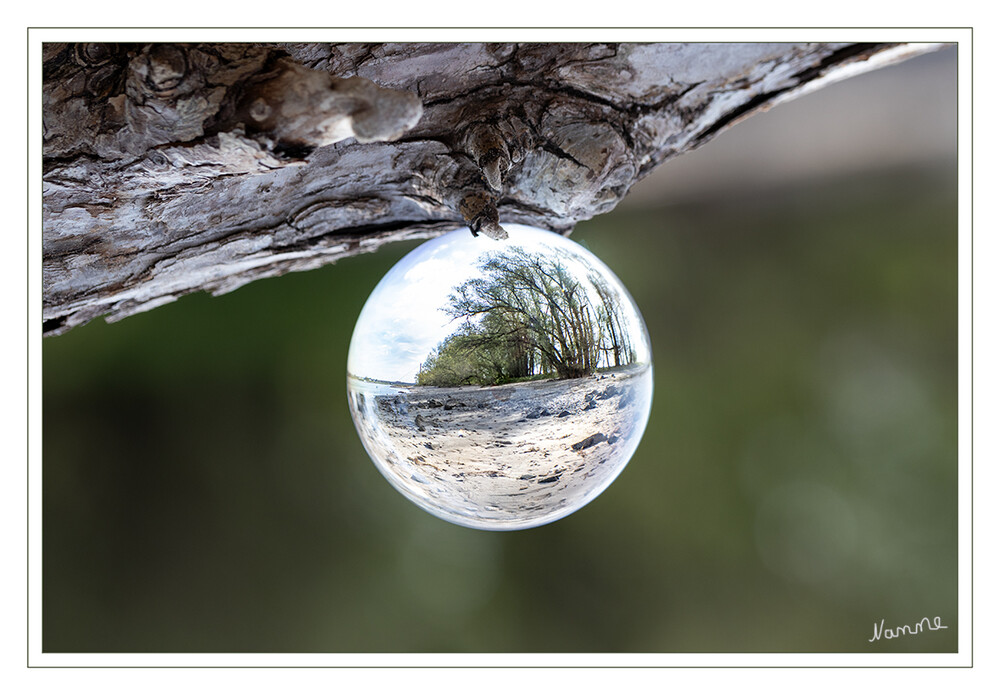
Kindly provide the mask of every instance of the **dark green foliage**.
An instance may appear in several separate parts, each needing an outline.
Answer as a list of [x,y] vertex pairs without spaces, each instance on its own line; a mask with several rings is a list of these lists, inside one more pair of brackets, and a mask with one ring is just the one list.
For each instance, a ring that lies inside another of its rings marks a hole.
[[[744,198],[731,197],[631,214],[624,208],[579,225],[572,238],[586,242],[628,285],[650,330],[656,383],[652,414],[642,443],[622,476],[598,500],[558,523],[518,533],[486,533],[441,522],[400,497],[371,463],[354,430],[343,387],[350,333],[371,288],[415,243],[394,245],[320,269],[257,282],[217,298],[202,293],[110,325],[97,321],[42,342],[42,641],[46,652],[359,653],[943,652],[958,649],[958,375],[958,247],[953,167],[938,180],[923,170],[905,170]],[[875,618],[896,624],[938,614],[951,629],[869,644]],[[841,507],[801,506],[786,491],[826,491]],[[836,542],[854,517],[853,546]]]

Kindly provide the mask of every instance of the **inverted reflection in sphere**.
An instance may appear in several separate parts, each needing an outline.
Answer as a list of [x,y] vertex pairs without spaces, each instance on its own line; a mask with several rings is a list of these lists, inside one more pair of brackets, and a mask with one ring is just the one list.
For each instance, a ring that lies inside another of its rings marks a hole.
[[353,334],[348,359],[348,401],[362,443],[381,472],[398,491],[425,510],[452,523],[481,529],[512,530],[542,525],[574,512],[600,494],[624,468],[638,445],[648,419],[652,395],[652,368],[648,335],[635,304],[615,275],[589,251],[558,234],[519,225],[505,225],[510,237],[500,242],[460,229],[423,244],[398,262],[378,284],[362,310]]

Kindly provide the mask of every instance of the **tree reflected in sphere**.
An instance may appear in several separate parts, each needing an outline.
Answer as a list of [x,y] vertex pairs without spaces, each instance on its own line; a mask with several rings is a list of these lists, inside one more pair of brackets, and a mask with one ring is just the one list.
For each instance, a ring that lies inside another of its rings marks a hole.
[[588,250],[558,234],[519,225],[505,225],[510,237],[500,242],[460,229],[423,244],[398,262],[373,290],[356,324],[348,357],[348,402],[360,438],[379,470],[399,492],[425,510],[452,523],[480,529],[513,530],[543,525],[576,511],[600,494],[619,475],[636,449],[648,419],[652,396],[652,366],[648,335],[638,309],[616,276]]

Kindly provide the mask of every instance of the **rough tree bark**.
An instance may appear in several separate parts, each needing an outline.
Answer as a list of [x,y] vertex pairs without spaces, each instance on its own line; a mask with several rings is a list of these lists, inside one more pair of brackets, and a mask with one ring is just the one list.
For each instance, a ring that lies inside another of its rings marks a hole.
[[929,45],[857,44],[234,44],[178,45],[46,44],[43,49],[43,333],[54,336],[103,314],[113,321],[200,290],[221,294],[256,279],[319,266],[397,240],[432,237],[466,224],[490,236],[503,236],[499,221],[528,223],[568,234],[575,223],[612,209],[638,179],[664,160],[699,146],[739,119],[833,79],[930,50]]

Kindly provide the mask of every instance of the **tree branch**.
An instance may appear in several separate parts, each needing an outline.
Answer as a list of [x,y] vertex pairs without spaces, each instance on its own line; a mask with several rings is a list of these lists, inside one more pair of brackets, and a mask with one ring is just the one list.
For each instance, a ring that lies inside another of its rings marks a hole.
[[500,221],[527,223],[568,234],[575,223],[612,209],[634,183],[663,161],[698,146],[740,119],[840,76],[908,57],[936,46],[876,44],[395,44],[177,45],[45,44],[43,52],[43,332],[54,336],[103,314],[113,321],[203,289],[219,295],[259,278],[313,268],[399,240],[432,237],[466,224],[491,236],[502,236]]

